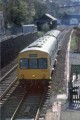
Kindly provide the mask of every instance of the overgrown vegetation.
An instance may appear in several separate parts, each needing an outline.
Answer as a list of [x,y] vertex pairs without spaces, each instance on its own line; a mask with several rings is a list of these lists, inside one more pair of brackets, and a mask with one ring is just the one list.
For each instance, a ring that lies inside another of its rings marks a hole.
[[42,27],[42,31],[46,32],[50,30],[49,27],[49,26],[46,22]]
[[77,49],[76,37],[74,35],[71,40],[71,51],[73,51]]
[[41,0],[40,1],[38,0],[31,0],[33,1],[29,0],[0,0],[0,10],[4,12],[4,16],[5,28],[7,28],[9,24],[10,25],[15,24],[19,26],[22,24],[27,24],[32,23],[41,16],[47,12],[47,7],[45,3]]
[[44,32],[42,31],[38,31],[37,34],[38,38],[44,35]]
[[71,40],[71,51],[76,52],[80,52],[80,28],[79,27],[75,27],[73,30],[73,32]]

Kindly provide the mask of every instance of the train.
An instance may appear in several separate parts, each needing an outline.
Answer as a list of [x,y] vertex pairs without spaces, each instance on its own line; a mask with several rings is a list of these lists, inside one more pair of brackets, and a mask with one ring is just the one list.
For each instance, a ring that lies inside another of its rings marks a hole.
[[39,82],[39,83],[51,80],[51,76],[53,72],[55,64],[56,64],[56,59],[61,46],[60,41],[61,41],[60,38],[60,31],[58,30],[52,30],[48,32],[41,37],[39,38],[35,41],[25,48],[19,53],[18,62],[18,79],[21,81],[26,81],[28,83],[32,82],[36,81],[34,82]]

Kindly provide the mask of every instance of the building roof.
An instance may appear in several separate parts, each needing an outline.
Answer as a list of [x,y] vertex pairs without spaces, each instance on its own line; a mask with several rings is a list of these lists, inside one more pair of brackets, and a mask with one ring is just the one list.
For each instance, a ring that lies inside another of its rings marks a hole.
[[41,22],[48,21],[57,21],[57,19],[51,15],[49,14],[45,14],[43,15],[39,18],[38,18],[37,22]]
[[46,16],[53,20],[58,20],[56,18],[49,14],[45,14]]

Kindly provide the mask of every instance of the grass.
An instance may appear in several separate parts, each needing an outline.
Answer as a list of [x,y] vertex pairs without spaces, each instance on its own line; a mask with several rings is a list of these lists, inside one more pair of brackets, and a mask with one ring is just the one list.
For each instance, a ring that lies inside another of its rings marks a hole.
[[74,37],[72,37],[71,42],[71,46],[70,47],[71,51],[75,51],[77,48],[77,39],[74,35]]
[[73,28],[73,32],[71,40],[70,50],[73,52],[75,51],[79,51],[80,49],[80,28],[76,27],[74,30]]

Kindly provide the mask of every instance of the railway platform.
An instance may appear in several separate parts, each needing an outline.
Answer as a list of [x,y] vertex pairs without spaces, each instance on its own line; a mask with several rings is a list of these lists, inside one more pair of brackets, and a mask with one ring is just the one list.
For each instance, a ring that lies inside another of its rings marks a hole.
[[61,120],[60,117],[61,119],[61,114],[62,104],[64,104],[66,100],[66,98],[67,98],[65,94],[61,94],[63,95],[57,95],[56,101],[52,103],[52,105],[51,109],[48,109],[46,115],[45,120]]
[[60,116],[61,106],[61,102],[54,102],[53,106],[52,104],[52,109],[50,109],[47,111],[46,118],[44,119],[49,120],[60,120]]
[[61,106],[61,109],[60,120],[80,120],[80,104],[76,103],[72,105],[73,104],[70,105],[68,101],[64,104],[64,102]]
[[75,110],[71,109],[65,109],[67,110],[63,109],[61,112],[61,119],[59,120],[80,120],[80,111]]
[[70,104],[68,101],[64,104],[62,104],[61,109],[60,120],[80,120],[80,103],[76,103]]
[[66,95],[64,94],[60,95],[57,95],[57,100],[56,101],[58,102],[54,102],[52,106],[52,109],[48,109],[46,115],[45,120],[80,120],[80,103],[76,103],[72,105],[73,104],[70,104],[68,100]]

